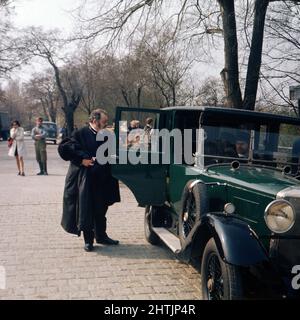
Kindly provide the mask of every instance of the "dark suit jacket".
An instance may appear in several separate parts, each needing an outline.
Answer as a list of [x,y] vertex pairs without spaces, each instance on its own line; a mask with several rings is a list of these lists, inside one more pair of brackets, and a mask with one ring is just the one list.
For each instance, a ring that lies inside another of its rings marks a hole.
[[119,183],[111,174],[111,169],[110,164],[100,165],[96,162],[94,166],[87,168],[81,165],[83,159],[90,159],[96,156],[97,148],[104,142],[97,142],[95,133],[88,127],[86,127],[74,132],[72,138],[59,150],[62,157],[71,161],[66,178],[63,199],[63,212],[61,224],[65,231],[70,233],[79,235],[81,231],[93,229],[93,215],[96,213],[92,211],[94,207],[93,201],[98,201],[103,203],[108,206],[120,201]]

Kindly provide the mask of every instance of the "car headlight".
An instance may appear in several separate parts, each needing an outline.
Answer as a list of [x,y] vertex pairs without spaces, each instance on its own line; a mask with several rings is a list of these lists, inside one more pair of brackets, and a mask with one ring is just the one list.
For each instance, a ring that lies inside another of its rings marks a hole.
[[264,218],[267,225],[270,230],[275,233],[284,233],[290,230],[293,226],[295,222],[296,215],[293,207],[289,201],[283,200],[275,200],[268,205],[265,210],[265,214]]

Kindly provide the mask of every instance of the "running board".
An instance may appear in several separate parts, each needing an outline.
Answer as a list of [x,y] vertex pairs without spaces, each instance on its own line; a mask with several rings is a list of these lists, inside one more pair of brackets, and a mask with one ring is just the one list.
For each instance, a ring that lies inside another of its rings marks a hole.
[[164,228],[152,227],[152,229],[157,236],[174,252],[172,253],[178,254],[181,250],[181,244],[179,239],[173,234],[166,229]]

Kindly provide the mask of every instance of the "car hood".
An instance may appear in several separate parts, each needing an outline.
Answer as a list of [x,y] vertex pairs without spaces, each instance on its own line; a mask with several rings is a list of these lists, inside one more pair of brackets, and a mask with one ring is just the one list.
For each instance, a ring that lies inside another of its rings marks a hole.
[[293,178],[289,177],[285,175],[281,172],[277,170],[270,168],[257,167],[251,166],[241,165],[239,169],[233,170],[230,165],[221,165],[217,166],[214,166],[208,169],[209,176],[215,176],[216,179],[220,180],[224,180],[224,182],[244,188],[251,189],[273,196],[276,196],[278,192],[284,189],[295,185],[299,185],[299,181]]

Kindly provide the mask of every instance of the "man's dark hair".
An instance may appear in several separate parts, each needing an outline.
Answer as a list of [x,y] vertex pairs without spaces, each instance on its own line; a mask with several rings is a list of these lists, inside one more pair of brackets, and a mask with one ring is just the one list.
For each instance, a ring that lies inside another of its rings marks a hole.
[[37,120],[41,121],[42,122],[43,122],[43,118],[41,117],[37,117]]
[[145,122],[147,126],[148,125],[151,125],[153,122],[153,118],[149,117],[148,117]]
[[101,118],[101,114],[103,114],[107,116],[108,116],[108,113],[104,110],[99,108],[94,110],[93,110],[90,115],[89,117],[89,121],[92,122],[94,120],[100,120]]
[[244,142],[249,143],[250,138],[250,134],[247,132],[242,132],[238,133],[238,134],[236,138],[236,141],[240,141]]

